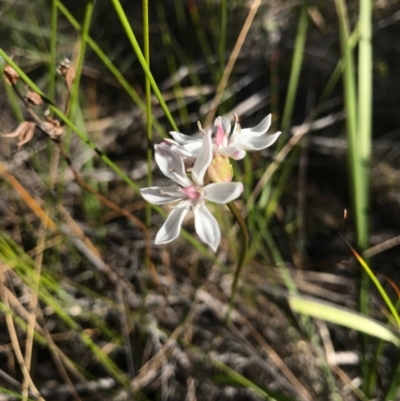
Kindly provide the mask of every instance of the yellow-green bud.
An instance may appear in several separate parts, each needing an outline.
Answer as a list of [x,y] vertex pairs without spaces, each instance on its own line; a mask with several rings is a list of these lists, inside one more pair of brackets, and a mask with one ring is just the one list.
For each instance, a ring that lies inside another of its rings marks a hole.
[[222,182],[231,182],[233,177],[233,171],[232,166],[229,161],[229,157],[218,155],[214,157],[214,158],[208,169],[208,174],[210,181],[215,183]]

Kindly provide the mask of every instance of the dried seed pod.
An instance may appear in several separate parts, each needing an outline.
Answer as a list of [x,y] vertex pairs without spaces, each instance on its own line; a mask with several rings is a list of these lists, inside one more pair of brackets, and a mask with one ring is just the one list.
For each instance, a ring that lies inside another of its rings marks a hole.
[[19,74],[15,71],[15,69],[8,64],[7,64],[4,69],[5,78],[6,82],[10,85],[15,85],[19,78]]
[[75,73],[76,75],[75,69],[72,65],[70,59],[66,58],[57,66],[57,67],[56,71],[64,78],[68,89],[70,91],[72,87],[73,82],[75,78]]
[[43,100],[41,96],[37,93],[29,90],[28,88],[25,96],[25,100],[34,105],[39,105],[43,104]]
[[64,130],[59,121],[50,117],[47,117],[47,121],[42,123],[41,128],[48,134],[51,139],[57,139],[63,134]]
[[19,149],[20,148],[26,143],[30,141],[33,137],[36,125],[36,123],[32,122],[25,121],[21,123],[20,123],[18,127],[12,132],[7,134],[3,134],[0,136],[5,137],[18,137],[19,139],[18,144],[17,144]]

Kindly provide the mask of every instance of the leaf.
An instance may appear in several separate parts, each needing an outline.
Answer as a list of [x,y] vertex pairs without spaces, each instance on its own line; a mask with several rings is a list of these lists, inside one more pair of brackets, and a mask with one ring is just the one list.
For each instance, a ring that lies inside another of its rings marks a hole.
[[399,335],[392,331],[390,327],[374,319],[354,311],[337,306],[321,300],[298,296],[290,295],[288,299],[291,309],[296,312],[350,328],[393,343],[395,345],[400,349],[400,339]]

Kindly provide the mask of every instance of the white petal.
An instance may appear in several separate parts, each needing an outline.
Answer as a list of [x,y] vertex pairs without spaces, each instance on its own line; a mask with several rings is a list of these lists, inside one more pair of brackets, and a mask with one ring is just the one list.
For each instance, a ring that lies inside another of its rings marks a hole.
[[218,153],[222,155],[226,156],[235,160],[240,160],[244,158],[246,154],[246,151],[240,147],[235,145],[229,145],[228,147],[224,148],[222,147],[218,149]]
[[208,168],[211,163],[213,156],[211,135],[211,131],[207,131],[209,132],[205,133],[200,151],[193,166],[192,175],[193,182],[198,185],[202,187],[204,176]]
[[216,251],[220,242],[221,236],[220,230],[218,224],[216,220],[203,203],[199,208],[194,208],[195,228],[197,233],[201,240],[210,246],[214,252]]
[[214,202],[220,204],[225,204],[239,197],[243,191],[243,184],[238,182],[230,182],[226,183],[213,183],[208,185],[204,187],[203,198]]
[[186,135],[178,132],[172,131],[171,130],[170,134],[174,139],[177,142],[182,145],[185,144],[187,144],[193,142],[200,142],[201,144],[203,137],[202,139],[202,134],[196,134],[192,136]]
[[192,141],[194,142],[182,145],[173,145],[171,148],[174,150],[178,151],[178,153],[185,157],[197,157],[201,148],[202,144],[202,141]]
[[155,244],[163,244],[168,243],[176,239],[180,232],[182,222],[188,211],[190,207],[190,204],[186,204],[183,208],[179,204],[172,209],[165,222],[158,232],[155,240]]
[[151,187],[140,189],[141,194],[146,201],[153,204],[160,205],[165,204],[179,200],[183,199],[186,196],[181,192],[179,187],[174,186],[172,187]]
[[217,121],[219,118],[222,124],[223,129],[227,136],[230,134],[231,129],[231,125],[230,120],[224,117],[217,117],[217,119],[215,121],[214,125],[217,125]]
[[248,137],[242,136],[236,138],[234,145],[241,148],[245,150],[259,150],[264,149],[270,146],[275,143],[279,136],[280,136],[281,132],[277,132],[277,133],[272,135],[252,136],[246,136]]
[[242,134],[248,134],[256,136],[260,136],[266,133],[270,127],[271,123],[271,114],[270,114],[262,120],[256,127],[250,128],[245,128],[235,132],[235,136]]
[[185,170],[183,161],[180,155],[175,151],[168,145],[164,143],[159,145],[155,145],[155,159],[160,169],[164,175],[181,185],[186,186],[191,184],[191,182],[187,176]]

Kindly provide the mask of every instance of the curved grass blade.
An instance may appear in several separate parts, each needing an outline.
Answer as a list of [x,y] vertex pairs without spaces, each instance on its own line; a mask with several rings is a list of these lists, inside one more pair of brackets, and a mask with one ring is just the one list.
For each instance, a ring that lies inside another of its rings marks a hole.
[[392,331],[390,327],[376,320],[354,311],[349,310],[321,300],[298,296],[293,295],[289,295],[288,300],[293,311],[326,321],[353,329],[360,332],[365,333],[392,343],[397,347],[400,348],[400,336]]
[[398,330],[400,328],[400,318],[396,308],[390,299],[387,293],[382,286],[376,276],[365,261],[361,256],[343,236],[339,230],[339,235],[348,246],[356,259],[360,263],[363,268],[365,272],[374,284],[385,302],[396,322]]

